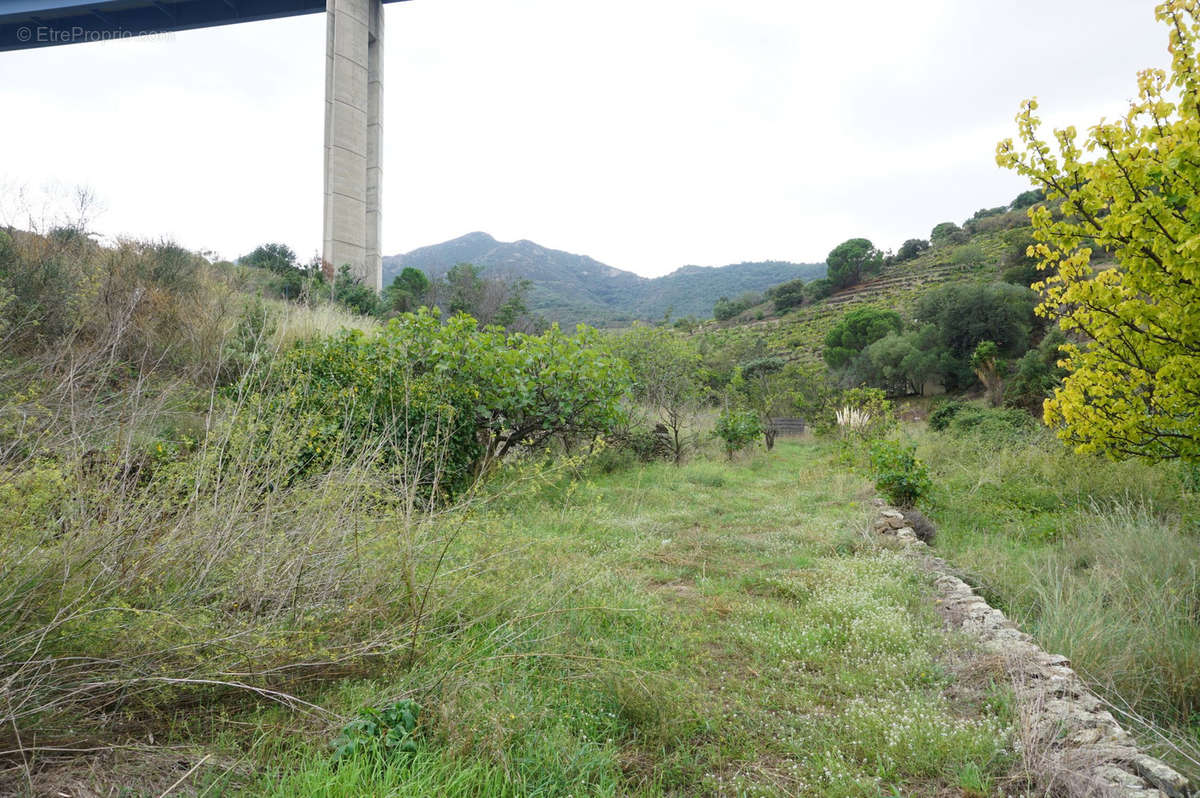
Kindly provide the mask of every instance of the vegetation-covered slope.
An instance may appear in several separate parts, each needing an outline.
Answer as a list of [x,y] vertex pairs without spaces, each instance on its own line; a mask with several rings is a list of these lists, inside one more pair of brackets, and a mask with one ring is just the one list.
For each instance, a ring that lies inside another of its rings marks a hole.
[[905,320],[912,321],[917,300],[931,289],[948,284],[973,282],[983,283],[1001,280],[1012,252],[1029,238],[1029,225],[1023,211],[1012,211],[994,221],[995,228],[965,236],[963,242],[930,248],[911,260],[885,264],[878,274],[828,296],[782,312],[777,312],[769,299],[724,322],[708,321],[695,330],[706,348],[745,351],[749,348],[788,359],[815,362],[820,360],[826,334],[849,310],[862,306],[897,310]]
[[720,267],[685,266],[661,278],[646,278],[607,265],[586,256],[550,249],[530,241],[500,242],[485,233],[474,232],[453,240],[384,258],[384,286],[388,285],[406,266],[420,269],[432,278],[442,277],[457,263],[474,263],[487,277],[530,281],[529,309],[551,320],[572,324],[578,322],[610,324],[659,319],[669,311],[676,317],[692,315],[703,319],[711,314],[714,302],[721,296],[761,291],[773,285],[796,278],[812,279],[825,273],[823,264],[798,264],[774,261],[736,264]]

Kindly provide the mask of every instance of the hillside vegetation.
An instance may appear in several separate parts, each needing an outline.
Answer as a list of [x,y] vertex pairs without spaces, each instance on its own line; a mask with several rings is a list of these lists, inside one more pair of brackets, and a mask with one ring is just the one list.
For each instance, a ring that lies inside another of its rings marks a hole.
[[932,288],[950,283],[969,282],[987,283],[1001,280],[1008,265],[1005,258],[1022,243],[1030,240],[1028,219],[1023,210],[1015,210],[991,221],[998,228],[971,234],[962,242],[928,249],[911,260],[887,263],[877,275],[799,307],[779,312],[769,298],[747,308],[726,322],[707,322],[697,331],[706,346],[718,349],[744,349],[751,346],[787,359],[816,362],[821,359],[826,332],[849,310],[860,307],[895,309],[908,319],[912,319],[917,299]]
[[444,277],[456,264],[469,263],[477,266],[485,277],[510,281],[529,280],[529,309],[548,320],[572,325],[579,322],[604,325],[627,324],[635,320],[659,320],[669,313],[676,317],[709,317],[713,304],[720,296],[762,291],[776,284],[798,278],[813,279],[824,274],[824,264],[800,264],[778,261],[743,263],[719,267],[684,266],[663,277],[647,278],[603,264],[591,258],[546,248],[530,241],[499,242],[486,233],[476,232],[439,244],[384,258],[384,286],[388,285],[405,267],[420,269],[433,279]]

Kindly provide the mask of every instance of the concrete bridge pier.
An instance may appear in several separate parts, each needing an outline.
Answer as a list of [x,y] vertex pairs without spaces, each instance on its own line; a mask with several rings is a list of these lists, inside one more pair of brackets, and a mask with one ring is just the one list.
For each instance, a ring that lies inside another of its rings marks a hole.
[[326,112],[325,116],[324,261],[335,272],[348,263],[352,273],[377,292],[382,289],[380,237],[381,225],[383,55],[383,0],[327,0]]

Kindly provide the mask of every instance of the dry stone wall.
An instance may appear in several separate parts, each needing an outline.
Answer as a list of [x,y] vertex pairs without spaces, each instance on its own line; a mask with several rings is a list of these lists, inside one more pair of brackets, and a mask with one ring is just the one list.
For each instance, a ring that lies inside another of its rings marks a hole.
[[874,522],[874,533],[900,540],[934,574],[939,609],[948,626],[977,636],[984,649],[999,656],[1012,679],[1022,720],[1025,751],[1037,757],[1039,774],[1054,784],[1043,785],[1070,796],[1108,798],[1200,798],[1187,779],[1163,762],[1143,753],[1102,702],[1081,680],[1065,657],[1048,653],[956,576],[945,560],[932,555],[899,510],[882,507]]

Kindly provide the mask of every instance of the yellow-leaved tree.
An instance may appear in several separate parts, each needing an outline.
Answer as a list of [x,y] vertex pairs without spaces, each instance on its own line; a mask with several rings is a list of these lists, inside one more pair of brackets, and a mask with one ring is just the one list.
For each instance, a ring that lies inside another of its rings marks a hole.
[[[1138,73],[1138,94],[1124,118],[1091,126],[1081,149],[1074,126],[1054,131],[1055,147],[1038,137],[1037,100],[1026,100],[1017,118],[1021,148],[1008,138],[997,146],[997,163],[1028,177],[1045,190],[1048,202],[1029,209],[1037,243],[1030,250],[1048,276],[1034,287],[1042,292],[1041,315],[1055,317],[1072,342],[1063,348],[1064,383],[1044,404],[1044,418],[1064,440],[1081,452],[1099,452],[1115,458],[1179,459],[1200,462],[1200,64],[1196,47],[1200,36],[1200,1],[1171,0],[1156,7],[1156,16],[1169,28],[1170,73],[1155,68]],[[1117,264],[1101,269],[1091,263],[1093,245],[1111,252]]]

